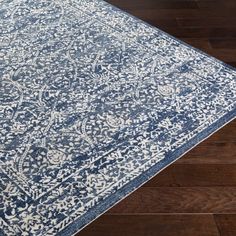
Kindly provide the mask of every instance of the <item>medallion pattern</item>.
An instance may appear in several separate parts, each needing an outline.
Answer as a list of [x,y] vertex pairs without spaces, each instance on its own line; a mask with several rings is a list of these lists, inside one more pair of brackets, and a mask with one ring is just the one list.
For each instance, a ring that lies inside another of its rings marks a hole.
[[134,182],[157,164],[164,161],[178,149],[229,113],[235,113],[236,105],[236,71],[219,61],[200,52],[178,41],[160,30],[156,29],[100,0],[2,0],[0,6],[0,235],[21,235],[26,236],[61,235],[66,228],[81,219],[81,227],[73,226],[77,231],[94,218],[89,213],[101,205],[104,212],[111,204],[109,198],[118,194],[121,200],[126,194],[121,191],[127,184],[134,183],[129,192],[140,186]]

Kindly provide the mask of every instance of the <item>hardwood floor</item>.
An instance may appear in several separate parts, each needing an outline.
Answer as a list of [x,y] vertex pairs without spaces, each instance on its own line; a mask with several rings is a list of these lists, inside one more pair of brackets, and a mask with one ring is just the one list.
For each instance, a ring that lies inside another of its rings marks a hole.
[[[236,121],[233,121],[188,153],[182,158],[159,174],[146,184],[110,210],[79,233],[79,236],[183,236],[236,236]],[[106,0],[109,2],[144,20],[223,61],[236,67],[236,0]]]

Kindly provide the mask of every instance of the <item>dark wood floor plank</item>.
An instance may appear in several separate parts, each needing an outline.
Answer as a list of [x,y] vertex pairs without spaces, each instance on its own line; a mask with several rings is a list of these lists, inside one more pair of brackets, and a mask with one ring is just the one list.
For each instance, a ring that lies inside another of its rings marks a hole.
[[236,214],[224,214],[226,215],[220,214],[216,214],[218,215],[214,215],[217,226],[220,233],[220,236],[235,236],[236,234]]
[[147,19],[149,20],[145,21],[151,25],[155,26],[159,28],[159,26],[163,26],[164,25],[166,27],[178,27],[178,23],[177,23],[176,19],[167,18],[163,18],[157,19],[159,18],[155,18],[153,19]]
[[144,187],[139,189],[118,204],[110,210],[107,214],[112,213],[117,213],[121,214],[126,213],[236,213],[236,187],[168,187],[146,188]]
[[208,15],[204,15],[206,16],[199,17],[195,17],[185,18],[177,17],[177,19],[176,20],[180,28],[219,28],[223,27],[224,28],[226,27],[231,28],[235,28],[236,26],[234,23],[236,23],[236,16],[232,17],[208,17]]
[[236,143],[224,142],[226,143],[215,143],[213,142],[211,143],[204,142],[199,145],[190,151],[177,161],[176,160],[175,164],[236,164]]
[[[232,39],[216,38],[211,38],[213,39],[209,39],[209,42],[212,48],[219,49],[234,49],[232,50],[236,49],[236,39]],[[236,26],[236,21],[235,23],[235,28]]]
[[146,1],[140,0],[110,0],[107,2],[109,2],[114,5],[122,6],[122,8],[124,8],[128,10],[131,9],[140,9],[144,10],[149,9],[198,9],[198,5],[196,1],[194,0],[173,0],[169,1],[163,0],[144,0]]
[[[159,24],[158,28],[176,37],[181,38],[190,38],[188,37],[195,38],[231,38],[235,39],[236,37],[236,28],[224,28],[226,27],[218,28],[185,28],[175,27],[171,27],[160,25]],[[152,22],[148,19],[145,20],[150,23]]]
[[203,9],[162,9],[150,7],[149,9],[139,9],[131,8],[133,9],[128,9],[124,7],[120,4],[114,4],[117,6],[131,13],[132,14],[141,18],[148,18],[148,19],[157,17],[162,18],[169,18],[167,17],[174,18],[187,18],[210,17],[224,17],[228,18],[228,17],[232,18],[235,17],[235,8],[229,8],[227,9],[218,7],[218,8],[215,7]]
[[206,50],[213,50],[217,49],[228,50],[236,50],[236,38],[211,38],[207,37],[209,38],[179,38],[183,41],[197,48],[205,51]]
[[217,9],[219,8],[227,10],[228,9],[236,9],[235,0],[196,0],[197,4],[200,9],[212,9],[216,8]]
[[202,187],[217,186],[236,186],[236,164],[193,164],[195,165],[187,164],[173,164],[160,173],[142,187],[193,187],[198,186]]
[[78,236],[135,236],[200,236],[219,236],[214,220],[212,215],[157,215],[153,216],[147,215],[132,216],[122,215],[104,215],[91,224],[78,234]]

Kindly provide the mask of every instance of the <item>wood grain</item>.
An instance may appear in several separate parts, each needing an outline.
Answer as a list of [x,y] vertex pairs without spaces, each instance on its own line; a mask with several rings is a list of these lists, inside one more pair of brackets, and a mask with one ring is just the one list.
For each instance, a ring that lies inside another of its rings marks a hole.
[[138,213],[236,213],[236,187],[147,187],[141,187],[131,195],[115,206],[110,210],[109,210],[107,214],[114,213],[120,214],[129,213],[135,214]]
[[215,219],[220,235],[221,236],[235,236],[236,234],[236,215],[234,214],[216,214],[218,215],[214,215]]
[[214,220],[212,215],[104,215],[101,217],[88,227],[83,230],[79,235],[82,236],[133,236],[131,235],[140,236],[219,236],[218,230],[216,229]]
[[[144,19],[150,19],[158,17],[159,18],[169,18],[167,17],[174,18],[185,18],[190,19],[188,18],[208,17],[224,17],[229,18],[227,17],[234,18],[235,16],[235,8],[231,8],[223,9],[225,8],[215,7],[213,11],[212,8],[188,9],[163,9],[151,7],[144,9],[140,7],[139,9],[134,8],[130,9],[129,8],[125,8],[125,10],[138,17]],[[119,7],[121,6],[118,4],[114,4]],[[115,2],[113,1],[108,1],[111,2]]]
[[159,174],[143,186],[144,187],[186,187],[193,187],[200,186],[198,187],[220,186],[236,186],[236,164],[196,164],[192,165],[186,164],[173,164]]
[[[231,49],[235,50],[236,48],[236,40],[231,38],[223,40],[220,38],[212,38],[214,39],[210,39],[209,42],[212,48],[219,49]],[[236,25],[235,26],[236,28]]]
[[[226,28],[227,26],[231,29],[236,27],[236,25],[232,25],[232,21],[233,23],[236,19],[236,17],[235,15],[232,17],[211,17],[207,16],[201,17],[200,16],[196,17],[193,18],[193,17],[188,18],[178,17],[176,19],[179,27],[186,28]],[[207,20],[207,25],[206,23]]]
[[183,157],[174,163],[177,164],[236,164],[236,143],[226,142],[219,143],[219,142],[215,143],[213,142],[210,143],[204,142],[200,144],[195,148],[190,151]]
[[170,1],[162,0],[155,1],[157,0],[145,0],[145,2],[142,0],[111,0],[107,2],[109,2],[115,5],[120,6],[121,6],[122,9],[129,10],[134,10],[139,9],[143,10],[154,9],[198,9],[198,3],[194,0],[174,0]]

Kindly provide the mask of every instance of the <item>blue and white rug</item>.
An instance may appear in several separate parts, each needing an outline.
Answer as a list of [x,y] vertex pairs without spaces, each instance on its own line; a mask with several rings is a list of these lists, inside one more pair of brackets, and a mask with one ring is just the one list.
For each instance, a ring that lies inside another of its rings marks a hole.
[[45,236],[74,234],[101,214],[164,168],[236,116],[236,71],[223,63],[187,45],[100,0],[1,0],[0,5],[0,198],[0,235]]

